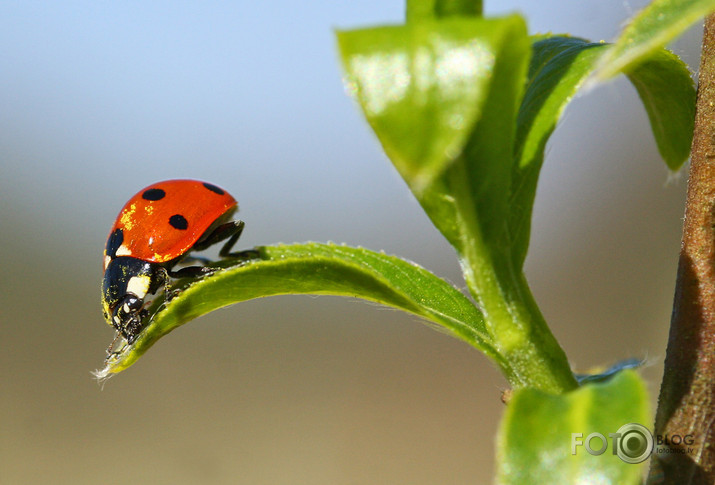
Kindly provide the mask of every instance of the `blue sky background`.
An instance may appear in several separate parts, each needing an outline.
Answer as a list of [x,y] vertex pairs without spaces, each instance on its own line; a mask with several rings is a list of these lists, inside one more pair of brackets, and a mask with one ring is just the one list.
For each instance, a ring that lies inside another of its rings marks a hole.
[[[0,235],[5,276],[0,278],[1,412],[0,481],[13,483],[122,483],[131,478],[143,483],[476,483],[488,481],[493,463],[493,434],[502,409],[498,400],[505,383],[483,356],[401,314],[341,299],[288,297],[247,303],[211,315],[165,338],[131,370],[109,382],[101,393],[90,378],[112,336],[98,308],[102,247],[116,213],[131,194],[158,179],[186,177],[201,178],[223,186],[238,198],[245,227],[243,246],[307,240],[345,242],[404,256],[463,286],[452,250],[433,227],[383,154],[353,102],[343,92],[333,30],[402,21],[402,2],[299,2],[284,0],[263,3],[174,1],[72,2],[8,1],[0,3]],[[582,370],[628,356],[649,357],[646,373],[654,393],[658,388],[675,273],[686,178],[672,181],[659,158],[642,108],[632,87],[622,78],[575,99],[551,141],[538,195],[527,273],[543,311],[576,367]],[[613,40],[625,19],[646,2],[600,1],[485,2],[488,15],[519,11],[526,15],[532,32],[567,32],[595,40]],[[675,52],[696,68],[700,32],[696,27],[674,46]]]
[[[94,236],[103,231],[126,195],[158,179],[178,177],[202,177],[222,184],[237,195],[249,224],[245,239],[250,242],[315,238],[361,239],[373,227],[389,223],[394,214],[419,213],[382,155],[350,99],[344,95],[332,30],[375,23],[398,23],[402,16],[402,2],[314,2],[307,5],[288,1],[258,3],[185,2],[4,2],[0,9],[5,24],[0,34],[4,70],[0,75],[0,123],[5,175],[1,182],[2,197],[27,219],[41,218],[43,223],[68,225],[83,237],[70,243],[84,251],[96,247]],[[495,14],[520,9],[529,16],[532,31],[575,32],[594,39],[613,38],[622,19],[638,5],[616,2],[553,2],[556,8],[534,3],[500,2]],[[81,196],[71,195],[77,184],[82,185]]]

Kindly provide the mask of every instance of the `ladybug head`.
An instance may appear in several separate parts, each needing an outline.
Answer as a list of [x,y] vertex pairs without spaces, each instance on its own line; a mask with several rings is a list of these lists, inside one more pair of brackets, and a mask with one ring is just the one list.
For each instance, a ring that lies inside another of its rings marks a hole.
[[148,316],[148,311],[144,308],[146,295],[155,293],[164,280],[164,273],[157,264],[130,257],[117,257],[110,261],[104,274],[102,293],[102,305],[105,318],[110,325],[116,328],[127,341],[131,343],[141,331],[144,318]]

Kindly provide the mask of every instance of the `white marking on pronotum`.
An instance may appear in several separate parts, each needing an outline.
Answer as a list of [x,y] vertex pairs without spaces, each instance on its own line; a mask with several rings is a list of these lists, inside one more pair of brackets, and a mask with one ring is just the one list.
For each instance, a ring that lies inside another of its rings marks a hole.
[[131,251],[128,247],[123,244],[118,247],[116,251],[116,256],[131,256]]
[[149,289],[150,283],[150,276],[145,275],[131,277],[128,282],[127,287],[127,293],[131,293],[137,296],[138,298],[143,299],[146,295]]
[[105,255],[104,263],[104,267],[105,271],[111,261],[111,257],[107,255]]

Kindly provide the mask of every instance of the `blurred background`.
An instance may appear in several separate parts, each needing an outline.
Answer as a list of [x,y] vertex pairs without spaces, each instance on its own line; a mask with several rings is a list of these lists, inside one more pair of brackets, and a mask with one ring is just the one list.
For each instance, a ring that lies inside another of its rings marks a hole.
[[[247,302],[207,315],[164,338],[132,368],[108,381],[102,390],[89,374],[100,366],[114,333],[103,321],[99,304],[102,248],[115,216],[128,197],[150,183],[166,178],[193,177],[219,184],[238,197],[246,226],[241,247],[281,242],[334,240],[408,257],[463,288],[464,284],[452,249],[435,230],[383,154],[353,102],[344,94],[332,30],[403,21],[403,2],[370,0],[361,2],[207,2],[174,0],[149,2],[7,1],[0,3],[0,214],[3,276],[0,280],[0,484],[111,484],[356,484],[361,483],[458,484],[489,483],[494,467],[494,436],[503,408],[499,396],[507,383],[481,353],[421,324],[415,317],[356,301],[329,297],[283,297]],[[636,91],[622,78],[574,99],[551,142],[539,189],[527,274],[547,319],[578,371],[632,356],[647,358],[646,374],[655,404],[666,345],[687,174],[671,177],[659,157]],[[613,40],[625,20],[646,1],[588,1],[486,1],[487,14],[522,11],[534,32],[568,32],[595,40]],[[700,29],[696,27],[672,47],[696,70]]]

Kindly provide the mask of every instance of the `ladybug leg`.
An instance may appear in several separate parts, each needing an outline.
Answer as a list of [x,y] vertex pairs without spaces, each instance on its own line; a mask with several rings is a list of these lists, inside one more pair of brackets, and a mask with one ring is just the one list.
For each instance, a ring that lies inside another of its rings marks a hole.
[[204,235],[202,239],[194,245],[193,249],[197,251],[201,251],[217,243],[226,239],[229,239],[224,245],[220,253],[221,257],[225,257],[224,255],[232,248],[240,236],[245,225],[243,221],[236,220],[225,223],[218,226],[211,232]]
[[[221,241],[228,239],[219,252],[220,258],[240,258],[246,260],[255,259],[259,257],[259,252],[254,250],[248,250],[236,252],[230,252],[230,251],[239,238],[245,225],[244,221],[232,221],[220,225],[211,232],[206,235],[198,242],[194,246],[191,250],[198,251],[203,250]],[[168,277],[177,279],[188,278],[196,278],[214,273],[218,268],[206,266],[212,262],[210,259],[191,255],[182,259],[182,262],[199,262],[205,266],[188,266],[175,270],[168,268],[163,268],[165,279],[165,289],[169,302],[175,295],[170,292],[168,286]]]
[[222,247],[219,252],[219,256],[222,258],[229,258],[242,257],[245,251],[231,252],[231,250],[238,240],[241,234],[245,224],[241,221],[236,221],[239,225],[235,227],[235,231],[230,236],[230,237]]
[[164,293],[166,302],[169,302],[180,294],[182,291],[181,289],[171,290],[169,282],[170,278],[178,279],[189,278],[198,278],[213,273],[218,269],[205,266],[188,266],[175,271],[170,269],[164,268],[165,275],[164,280]]
[[212,268],[204,266],[189,266],[180,269],[176,271],[171,270],[167,270],[167,274],[172,278],[178,279],[185,278],[195,278],[209,274],[210,274],[216,271],[216,268]]
[[258,250],[252,249],[229,253],[225,254],[227,255],[221,257],[239,259],[245,261],[256,260],[261,258],[261,254]]
[[176,290],[172,291],[170,287],[170,278],[179,278],[191,276],[189,275],[184,276],[181,274],[182,270],[174,272],[170,269],[165,268],[161,268],[161,283],[164,287],[165,302],[169,302],[181,293],[181,290]]
[[117,331],[114,339],[109,346],[106,351],[106,359],[108,359],[113,355],[117,353],[119,353],[114,351],[114,346],[117,341],[122,337],[121,331]]
[[256,250],[246,250],[231,252],[231,250],[239,238],[245,224],[241,221],[234,221],[237,223],[236,232],[230,235],[230,237],[222,247],[219,252],[219,256],[222,258],[229,258],[240,259],[244,261],[248,261],[254,259],[260,259],[260,252]]
[[202,240],[194,246],[194,249],[199,251],[224,240],[228,239],[219,251],[220,258],[238,258],[246,260],[256,259],[260,256],[257,250],[248,250],[233,252],[231,250],[241,236],[245,223],[237,220],[225,223],[217,227]]

